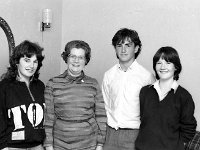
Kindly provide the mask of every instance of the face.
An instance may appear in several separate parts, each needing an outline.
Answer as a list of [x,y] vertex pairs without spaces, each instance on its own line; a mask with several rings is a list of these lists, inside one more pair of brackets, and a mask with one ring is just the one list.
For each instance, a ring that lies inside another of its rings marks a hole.
[[21,81],[25,81],[29,80],[31,76],[33,76],[37,69],[38,65],[38,61],[36,55],[34,55],[31,57],[30,58],[25,56],[20,58],[19,63],[20,64],[17,64],[18,69],[18,73]]
[[126,64],[130,66],[135,59],[135,53],[137,52],[139,47],[137,46],[135,46],[135,44],[129,40],[127,38],[123,44],[122,42],[116,45],[116,53],[119,59],[120,63]]
[[81,48],[72,48],[69,56],[67,61],[68,67],[68,72],[71,76],[75,76],[76,77],[80,75],[82,71],[85,67],[85,61],[86,63],[85,54],[85,50]]
[[174,64],[170,62],[165,61],[164,59],[160,58],[156,64],[156,67],[155,68],[158,75],[161,81],[162,80],[173,80],[175,69],[176,71]]

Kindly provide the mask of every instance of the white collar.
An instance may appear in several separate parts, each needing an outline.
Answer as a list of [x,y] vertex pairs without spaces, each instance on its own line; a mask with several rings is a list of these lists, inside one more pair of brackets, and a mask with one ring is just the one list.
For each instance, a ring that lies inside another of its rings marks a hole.
[[[131,70],[137,66],[138,64],[137,60],[135,59],[131,65],[129,66],[127,70]],[[120,63],[119,62],[117,66],[121,71],[122,69],[120,65]]]
[[[175,80],[174,80],[171,86],[171,90],[172,88],[174,90],[174,94],[175,93],[179,85],[177,81]],[[160,91],[159,82],[159,81],[158,79],[156,82],[155,81],[153,85],[154,87],[157,91]]]

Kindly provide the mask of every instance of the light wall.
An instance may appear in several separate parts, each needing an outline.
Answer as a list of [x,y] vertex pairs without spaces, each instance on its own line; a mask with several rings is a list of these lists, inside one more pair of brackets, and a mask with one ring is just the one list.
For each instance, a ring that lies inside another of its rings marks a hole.
[[[63,50],[66,43],[71,40],[78,39],[83,40],[89,43],[92,49],[92,58],[85,71],[87,75],[97,78],[101,85],[104,72],[116,63],[117,61],[113,47],[111,45],[111,39],[118,29],[125,27],[131,28],[137,30],[143,44],[142,52],[137,60],[148,69],[153,72],[152,67],[152,58],[156,51],[162,46],[170,45],[177,49],[180,55],[183,67],[179,83],[191,93],[195,102],[196,108],[195,113],[198,123],[198,130],[200,130],[200,100],[199,102],[200,92],[199,88],[200,80],[200,41],[200,0],[123,0],[0,0],[0,16],[5,19],[11,28],[17,45],[21,42],[26,39],[39,43],[44,49],[45,58],[41,72],[40,79],[46,83],[48,79],[62,72],[66,69],[66,65],[61,59],[60,55]],[[1,52],[0,57],[0,74],[4,73],[8,64],[8,47],[6,38],[4,32],[0,28],[0,48]],[[53,19],[52,28],[44,32],[39,32],[39,23],[41,20],[43,8],[51,8],[53,12]]]
[[[62,13],[62,0],[4,0],[0,0],[0,15],[9,25],[13,33],[16,45],[20,44],[24,40],[29,40],[33,42],[37,42],[41,46],[44,48],[44,52],[45,58],[43,62],[43,66],[40,71],[41,75],[40,74],[40,79],[46,83],[49,78],[56,75],[60,73],[60,60],[61,38],[61,29],[62,23],[61,25]],[[0,48],[1,52],[0,57],[0,63],[1,65],[0,70],[0,74],[4,73],[8,64],[8,46],[6,37],[2,29],[0,27]],[[46,8],[52,9],[53,15],[53,19],[52,28],[47,30],[43,32],[40,31],[40,26],[39,24],[42,20],[42,10]]]
[[[200,80],[200,33],[200,0],[129,0],[63,0],[62,31],[62,51],[66,43],[71,40],[78,39],[88,42],[92,49],[92,57],[91,61],[86,68],[86,74],[98,79],[99,83],[101,84],[104,72],[109,68],[114,65],[117,61],[113,47],[111,45],[111,39],[118,29],[125,27],[137,30],[140,36],[143,46],[141,54],[137,60],[148,69],[153,72],[152,65],[152,58],[156,51],[162,46],[173,46],[179,53],[183,67],[183,70],[180,76],[179,83],[189,91],[192,95],[196,105],[195,116],[200,124],[200,100],[199,102],[200,92],[199,88]],[[66,68],[65,62],[61,61],[61,72],[63,72]],[[200,130],[199,124],[198,125],[198,130]]]

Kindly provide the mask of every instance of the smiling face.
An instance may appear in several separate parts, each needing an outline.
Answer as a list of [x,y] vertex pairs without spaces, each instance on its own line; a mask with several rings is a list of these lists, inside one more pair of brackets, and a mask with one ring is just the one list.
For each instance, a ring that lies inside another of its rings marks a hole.
[[69,54],[67,62],[68,66],[68,73],[72,76],[76,77],[80,75],[81,75],[82,70],[85,68],[85,62],[86,64],[85,55],[85,50],[81,48],[72,48],[70,54]]
[[19,78],[20,76],[20,81],[25,81],[25,82],[30,80],[30,77],[33,76],[37,69],[38,65],[38,61],[36,55],[31,56],[30,58],[25,56],[20,58],[19,63],[20,64],[17,64],[18,72]]
[[116,53],[118,57],[120,64],[123,64],[127,66],[128,67],[132,64],[135,59],[135,54],[138,50],[138,46],[134,46],[136,45],[130,40],[127,39],[123,42],[121,42],[116,45],[115,50],[116,48]]
[[173,80],[175,71],[176,71],[174,64],[170,62],[168,62],[165,60],[161,58],[157,61],[155,68],[157,73],[159,77],[159,80]]

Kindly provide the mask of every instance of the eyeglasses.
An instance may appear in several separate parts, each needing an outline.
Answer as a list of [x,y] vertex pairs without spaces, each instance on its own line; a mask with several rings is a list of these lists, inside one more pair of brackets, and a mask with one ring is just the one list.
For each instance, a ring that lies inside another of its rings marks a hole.
[[77,60],[81,61],[84,61],[85,59],[85,57],[83,56],[78,56],[70,54],[69,55],[68,57],[72,59],[73,60],[79,59]]

